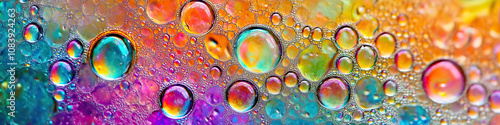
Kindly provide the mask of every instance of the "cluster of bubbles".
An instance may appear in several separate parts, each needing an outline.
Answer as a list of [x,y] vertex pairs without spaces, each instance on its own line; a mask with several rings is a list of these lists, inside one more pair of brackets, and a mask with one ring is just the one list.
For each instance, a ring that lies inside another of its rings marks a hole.
[[[418,1],[414,2],[374,1],[343,1],[339,0],[311,1],[278,0],[274,1],[235,0],[125,0],[110,2],[96,0],[57,2],[21,1],[0,1],[0,31],[6,31],[10,27],[16,29],[17,65],[16,75],[18,79],[15,90],[9,90],[7,74],[0,70],[2,104],[6,104],[10,91],[16,91],[16,103],[25,105],[17,111],[28,115],[24,118],[1,115],[0,120],[17,124],[242,124],[384,124],[500,124],[500,92],[497,75],[500,64],[500,44],[496,43],[500,37],[500,28],[484,32],[486,26],[472,27],[465,22],[482,23],[481,14],[472,9],[482,7],[497,11],[500,5],[490,5],[486,2],[472,3],[463,2],[459,5],[449,5],[439,11],[434,9],[447,2]],[[445,11],[456,12],[453,7],[465,9],[460,11],[469,15],[461,17],[462,22],[444,19],[436,21],[425,16],[437,17],[445,16],[435,12]],[[0,65],[6,65],[9,54],[6,45],[0,44]],[[2,25],[9,23],[8,9],[16,9],[15,26]],[[500,20],[486,23],[498,26]],[[8,36],[0,35],[0,41]],[[432,24],[421,23],[431,20]]]

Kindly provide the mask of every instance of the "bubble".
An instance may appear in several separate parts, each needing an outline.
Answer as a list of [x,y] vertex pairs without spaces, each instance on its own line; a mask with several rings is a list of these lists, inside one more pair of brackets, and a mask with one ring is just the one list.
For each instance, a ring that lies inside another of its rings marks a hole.
[[373,47],[372,47],[368,45],[362,45],[356,52],[356,60],[361,69],[366,70],[368,70],[372,68],[375,64],[377,59],[377,55],[376,52]]
[[285,74],[284,81],[286,86],[291,87],[295,87],[298,81],[298,75],[297,77],[296,73],[292,72],[287,72],[289,73]]
[[176,18],[175,15],[178,8],[180,8],[181,0],[171,0],[167,1],[163,0],[149,0],[146,7],[147,7],[146,12],[149,18],[153,20],[152,21],[158,24],[165,24],[171,21],[172,21]]
[[212,8],[206,3],[202,1],[192,1],[188,3],[182,8],[180,15],[181,15],[181,21],[184,28],[187,32],[195,34],[201,34],[205,33],[210,30],[215,20],[215,16]]
[[469,80],[472,82],[479,82],[479,81],[481,78],[481,70],[476,66],[471,66],[469,69]]
[[422,84],[425,92],[430,99],[437,103],[444,104],[448,104],[454,102],[459,99],[466,87],[465,81],[464,74],[461,68],[456,63],[449,60],[438,60],[429,65],[422,75]]
[[313,29],[312,35],[312,39],[315,41],[320,41],[323,36],[323,34],[321,28],[317,27]]
[[364,14],[357,23],[356,26],[357,27],[360,34],[364,36],[362,37],[372,38],[374,34],[375,34],[378,29],[379,23],[378,19],[374,17],[373,16],[368,14]]
[[413,106],[409,105],[411,106],[404,106],[398,109],[398,113],[397,117],[398,121],[398,124],[405,125],[419,125],[430,124],[431,118],[428,112],[421,106]]
[[383,33],[381,33],[375,40],[375,44],[380,53],[380,56],[384,58],[387,58],[391,56],[396,49],[396,45],[397,43],[395,38],[392,34],[385,32]]
[[335,37],[335,41],[337,45],[340,49],[347,50],[354,48],[358,43],[358,37],[359,39],[357,32],[352,28],[348,26],[343,26],[336,32]]
[[470,106],[467,112],[468,116],[472,119],[477,119],[479,115],[479,108],[475,106]]
[[282,119],[286,112],[286,107],[285,103],[280,100],[276,99],[274,99],[269,101],[268,101],[265,106],[265,110],[267,115],[272,119]]
[[211,68],[210,73],[213,79],[217,80],[218,78],[219,80],[219,76],[220,77],[222,72],[221,71],[219,67],[218,67],[215,66]]
[[84,49],[81,42],[80,41],[75,39],[76,40],[71,40],[67,45],[66,51],[71,58],[79,58],[82,54],[84,50]]
[[266,87],[269,93],[272,94],[279,94],[281,90],[282,86],[282,82],[281,81],[278,77],[274,76],[270,76],[272,77],[267,78],[266,83]]
[[300,53],[298,62],[297,67],[300,71],[303,77],[309,80],[313,81],[317,81],[321,79],[331,67],[331,62],[332,58],[328,54],[324,53],[318,49],[315,45],[311,45]]
[[49,22],[48,24],[47,22],[46,34],[45,32],[44,38],[51,47],[58,47],[64,44],[67,40],[70,35],[70,29],[65,26],[55,22]]
[[299,53],[300,50],[295,46],[293,45],[289,45],[287,48],[287,56],[291,59],[295,59],[295,58]]
[[400,26],[406,26],[408,23],[408,18],[406,14],[400,14],[399,16],[398,14],[397,20]]
[[29,42],[32,43],[33,43],[39,40],[42,36],[43,30],[42,32],[42,27],[35,23],[31,23],[27,25],[26,25],[24,29],[24,39]]
[[208,53],[214,58],[218,60],[225,61],[231,59],[231,44],[230,42],[225,35],[222,34],[210,33],[209,34],[205,36],[205,40],[204,41],[205,43],[205,47]]
[[[282,36],[284,40],[289,41],[293,40],[295,38],[296,34],[295,30],[293,28],[289,27],[285,27],[285,29],[283,31],[281,36]],[[291,46],[293,45],[289,45],[289,47]]]
[[402,50],[398,52],[397,53],[395,56],[395,61],[396,65],[400,71],[410,71],[412,69],[413,65],[413,57],[410,51],[406,50]]
[[393,96],[397,94],[397,86],[396,82],[395,82],[391,80],[387,81],[386,81],[384,85],[384,91],[387,96]]
[[360,121],[364,118],[364,114],[363,111],[359,110],[357,110],[353,112],[353,116],[354,120],[359,121]]
[[302,30],[302,36],[305,38],[309,37],[309,36],[311,33],[311,28],[309,26],[305,26]]
[[175,84],[170,86],[166,88],[160,96],[160,101],[162,110],[165,115],[170,118],[175,119],[179,119],[184,117],[191,111],[194,102],[193,95],[190,89],[185,86],[179,84]]
[[486,102],[487,96],[487,92],[483,85],[479,84],[473,84],[469,86],[467,93],[467,97],[470,103],[473,105],[479,106],[484,104]]
[[23,55],[27,56],[31,55],[33,50],[31,44],[27,42],[20,42],[18,46],[20,50]]
[[135,59],[135,50],[132,42],[130,38],[120,31],[113,31],[109,32],[105,32],[101,34],[93,40],[90,50],[89,59],[90,65],[94,73],[98,76],[106,80],[114,80],[123,77],[130,70],[133,65],[132,64]]
[[39,10],[38,6],[34,5],[33,4],[30,8],[30,13],[33,17],[34,16],[37,14],[38,14]]
[[270,18],[271,19],[271,23],[274,25],[278,25],[282,20],[282,16],[278,13],[273,13]]
[[75,71],[72,64],[71,63],[64,60],[60,60],[52,64],[50,71],[50,79],[52,82],[53,83],[58,86],[63,86],[67,85],[70,81],[72,81],[74,77],[76,72]]
[[492,92],[489,97],[489,103],[492,111],[496,113],[500,113],[500,90],[496,90]]
[[340,73],[345,74],[350,74],[353,69],[353,61],[348,57],[344,56],[344,57],[339,58],[336,63],[336,66]]
[[382,83],[377,79],[373,77],[369,76],[365,77],[364,77],[358,81],[355,88],[354,87],[355,93],[355,98],[356,102],[361,108],[366,109],[372,109],[377,108],[381,106],[384,100],[385,96]]
[[53,95],[55,100],[59,102],[63,101],[65,98],[65,91],[61,89],[57,89],[54,93]]
[[329,78],[322,82],[322,83],[318,88],[318,92],[317,94],[319,102],[324,106],[329,109],[337,110],[342,108],[346,105],[349,100],[350,90],[348,85],[346,81],[343,79],[339,77],[331,77],[333,78]]
[[240,113],[244,113],[247,112],[255,106],[258,100],[257,101],[258,94],[257,90],[254,85],[253,86],[250,82],[244,81],[236,81],[230,85],[226,91],[226,99],[230,107],[235,111]]
[[298,87],[300,92],[305,93],[309,92],[310,88],[310,83],[309,82],[304,80],[305,81],[302,81],[300,82]]
[[238,37],[236,41],[235,50],[235,55],[242,67],[247,70],[256,73],[264,73],[269,71],[275,67],[279,63],[281,56],[281,46],[278,40],[270,30],[259,28],[250,28],[243,31]]

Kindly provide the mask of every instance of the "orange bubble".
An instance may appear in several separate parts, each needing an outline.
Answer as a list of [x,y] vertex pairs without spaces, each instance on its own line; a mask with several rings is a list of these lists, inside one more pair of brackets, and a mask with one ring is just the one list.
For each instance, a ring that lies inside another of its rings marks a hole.
[[184,28],[187,32],[195,34],[201,34],[205,33],[210,30],[214,22],[215,18],[215,16],[212,8],[206,3],[202,1],[193,1],[188,3],[183,7],[183,8],[181,12],[181,21]]

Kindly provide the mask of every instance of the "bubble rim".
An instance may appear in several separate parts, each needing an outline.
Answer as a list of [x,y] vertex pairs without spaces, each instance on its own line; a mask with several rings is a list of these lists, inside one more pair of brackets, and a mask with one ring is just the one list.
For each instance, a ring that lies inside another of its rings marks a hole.
[[[85,53],[89,56],[84,60],[89,63],[90,68],[92,69],[93,73],[101,79],[103,79],[107,81],[117,81],[122,79],[126,77],[133,71],[138,58],[137,52],[139,48],[137,47],[137,43],[126,33],[120,30],[108,30],[110,31],[105,31],[101,33],[93,39],[90,42],[89,40],[90,45],[87,52]],[[93,52],[92,50],[96,47],[99,42],[100,44],[100,40],[105,37],[110,35],[117,35],[127,39],[129,41],[132,51],[132,59],[130,63],[130,65],[124,75],[115,79],[107,79],[103,78],[95,73],[91,61],[92,56]]]

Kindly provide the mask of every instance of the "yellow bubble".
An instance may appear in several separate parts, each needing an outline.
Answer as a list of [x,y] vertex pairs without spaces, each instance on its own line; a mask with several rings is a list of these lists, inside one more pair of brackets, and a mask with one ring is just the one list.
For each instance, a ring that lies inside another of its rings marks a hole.
[[295,30],[293,28],[287,27],[283,30],[283,31],[282,35],[284,40],[290,41],[294,39],[296,34]]
[[370,38],[375,34],[378,29],[379,22],[378,22],[377,18],[374,17],[370,15],[366,14],[364,15],[363,15],[357,23],[356,27],[358,28],[359,33],[365,37]]
[[299,52],[299,49],[293,45],[289,45],[287,48],[287,56],[291,59],[295,59]]
[[298,79],[297,75],[293,72],[289,72],[285,75],[284,79],[286,86],[291,87],[297,86],[296,85],[298,81]]
[[315,28],[314,28],[312,33],[312,37],[314,41],[320,41],[323,36],[323,34],[321,28],[317,27]]
[[345,26],[341,28],[336,32],[335,37],[336,43],[339,48],[344,50],[348,50],[355,47],[358,43],[358,35],[356,31],[352,28],[348,26]]
[[400,71],[410,71],[412,69],[413,65],[413,58],[410,51],[406,50],[402,50],[398,52],[395,57],[395,62],[397,66]]
[[231,48],[231,44],[230,42],[225,35],[220,34],[210,33],[205,38],[205,47],[208,53],[214,58],[218,60],[225,61],[231,59],[231,53],[230,55]]
[[353,69],[353,61],[348,57],[344,56],[344,57],[339,58],[336,63],[336,66],[340,73],[345,74],[350,74]]
[[311,33],[311,28],[308,26],[307,26],[303,28],[302,32],[302,36],[305,38],[309,37],[309,36]]
[[386,32],[381,34],[375,39],[375,44],[380,53],[380,56],[386,58],[390,57],[392,55],[396,48],[396,40],[392,34]]
[[282,18],[280,14],[278,13],[273,13],[271,16],[271,20],[272,24],[277,25],[282,21]]
[[270,76],[272,77],[267,78],[266,83],[266,87],[269,93],[272,94],[279,94],[281,90],[282,86],[282,82],[281,81],[278,77],[274,76]]
[[363,45],[357,50],[356,55],[356,60],[361,69],[366,70],[370,69],[374,66],[377,59],[377,55],[375,51],[372,46],[367,45]]

